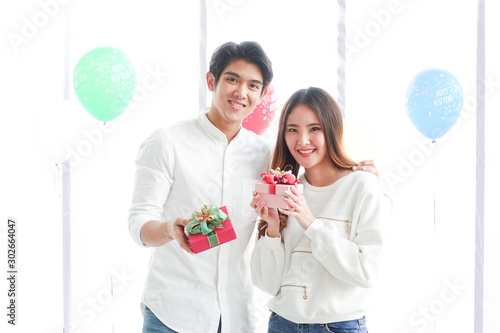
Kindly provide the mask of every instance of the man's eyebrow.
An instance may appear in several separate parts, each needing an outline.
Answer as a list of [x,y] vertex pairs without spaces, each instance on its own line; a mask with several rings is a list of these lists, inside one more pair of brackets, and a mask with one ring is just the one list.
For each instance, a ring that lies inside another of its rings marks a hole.
[[239,78],[240,76],[240,75],[236,73],[231,71],[228,71],[223,74],[227,75],[231,75]]
[[[230,75],[235,77],[240,78],[240,75],[236,73],[231,71],[226,71],[228,72],[224,72],[224,75]],[[250,80],[250,82],[256,83],[262,85],[263,85],[263,82],[259,80],[255,79],[254,80]]]

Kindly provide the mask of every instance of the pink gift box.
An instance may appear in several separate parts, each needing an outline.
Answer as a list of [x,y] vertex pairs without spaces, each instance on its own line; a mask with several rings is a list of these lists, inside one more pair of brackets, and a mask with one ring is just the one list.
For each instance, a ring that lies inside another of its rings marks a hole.
[[283,199],[286,195],[285,191],[291,192],[290,187],[295,186],[301,195],[303,192],[303,184],[288,185],[286,184],[278,184],[256,183],[255,186],[255,190],[264,200],[267,207],[272,208],[279,208],[286,209],[293,208]]
[[[217,235],[219,242],[220,243],[211,247],[207,236],[202,234],[192,234],[188,235],[191,246],[194,253],[198,253],[228,242],[237,238],[234,230],[230,218],[222,223],[223,228],[214,228],[214,230]],[[226,214],[228,214],[226,206],[224,206],[218,208]]]

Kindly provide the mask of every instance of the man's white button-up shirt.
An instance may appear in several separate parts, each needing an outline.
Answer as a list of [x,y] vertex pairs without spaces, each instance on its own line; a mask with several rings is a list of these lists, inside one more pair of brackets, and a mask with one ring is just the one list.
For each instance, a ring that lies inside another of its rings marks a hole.
[[226,206],[238,239],[193,255],[183,251],[175,240],[160,247],[153,248],[142,300],[164,324],[176,331],[185,333],[196,332],[216,332],[222,317],[222,332],[254,332],[254,325],[251,316],[253,304],[252,291],[253,287],[249,270],[249,260],[254,243],[251,238],[255,225],[256,214],[250,206],[254,184],[261,180],[260,174],[266,171],[270,156],[270,147],[261,137],[243,128],[229,144],[225,135],[210,122],[203,112],[195,119],[181,122],[166,128],[156,130],[140,147],[136,162],[136,177],[128,224],[130,233],[137,244],[144,246],[140,238],[141,227],[149,220],[168,221],[180,216],[189,219],[194,210],[198,210],[205,204]]

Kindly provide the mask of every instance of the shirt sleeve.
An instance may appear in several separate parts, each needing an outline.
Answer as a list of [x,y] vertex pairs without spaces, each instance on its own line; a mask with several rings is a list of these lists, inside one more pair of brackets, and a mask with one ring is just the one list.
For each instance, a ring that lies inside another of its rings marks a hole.
[[251,259],[251,271],[253,284],[263,291],[271,295],[276,295],[280,288],[285,266],[285,255],[283,243],[281,241],[281,237],[271,238],[273,237],[268,237],[266,232],[266,235],[260,238],[256,244]]
[[335,277],[345,282],[361,287],[371,287],[375,284],[380,268],[384,236],[384,221],[388,218],[387,207],[383,193],[378,190],[378,184],[373,183],[362,185],[358,195],[353,216],[351,238],[345,239],[337,228],[328,228],[324,222],[317,219],[305,230],[305,235],[311,239],[311,247],[314,257]]
[[165,202],[173,182],[173,171],[174,159],[173,148],[166,131],[162,129],[158,129],[148,138],[141,145],[136,160],[136,169],[131,208],[129,209],[128,226],[130,234],[136,243],[141,246],[145,246],[140,237],[140,232],[143,225],[147,222],[153,220],[160,220]]

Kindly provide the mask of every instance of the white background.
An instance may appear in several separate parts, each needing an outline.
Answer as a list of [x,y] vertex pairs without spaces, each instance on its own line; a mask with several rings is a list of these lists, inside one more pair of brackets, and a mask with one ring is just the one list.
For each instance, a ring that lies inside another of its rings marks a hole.
[[[72,153],[71,177],[71,332],[140,332],[142,321],[139,305],[150,252],[133,244],[126,223],[132,188],[135,156],[140,143],[155,129],[198,114],[199,65],[199,1],[27,0],[0,4],[1,39],[0,46],[1,99],[0,122],[1,167],[0,178],[0,265],[6,276],[6,226],[8,216],[18,219],[18,291],[17,326],[7,325],[7,280],[0,280],[1,327],[9,332],[62,332],[63,325],[61,192],[58,163]],[[360,158],[375,158],[383,183],[394,202],[386,269],[376,290],[376,302],[368,317],[370,332],[395,333],[434,332],[472,332],[474,327],[475,147],[476,45],[477,5],[476,1],[424,0],[348,1],[346,15],[347,37],[346,89],[345,114],[353,129],[363,129],[361,143],[349,142]],[[207,61],[214,48],[226,41],[259,40],[273,62],[278,111],[292,91],[312,85],[322,87],[337,97],[337,25],[340,13],[336,1],[208,0],[207,5]],[[94,119],[80,106],[71,87],[71,73],[80,56],[99,45],[120,48],[133,60],[140,92],[124,114],[105,125]],[[487,3],[486,80],[487,146],[484,332],[493,332],[500,307],[499,273],[493,261],[499,250],[496,204],[498,145],[500,54],[495,35],[500,29],[497,17],[498,4]],[[455,75],[463,87],[465,105],[459,120],[446,136],[433,144],[413,127],[404,109],[406,89],[414,74],[429,68],[444,68]],[[257,293],[256,302],[260,308],[259,325],[264,332],[267,318],[264,295]],[[275,122],[263,136],[271,142],[277,129]],[[62,101],[67,88],[69,102]]]

